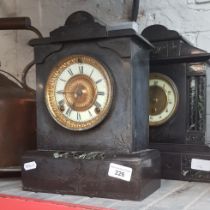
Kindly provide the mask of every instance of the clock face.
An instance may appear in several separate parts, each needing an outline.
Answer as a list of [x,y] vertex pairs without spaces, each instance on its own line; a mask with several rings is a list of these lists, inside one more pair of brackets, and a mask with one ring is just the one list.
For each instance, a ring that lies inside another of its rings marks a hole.
[[158,73],[151,73],[150,76],[149,84],[150,98],[150,109],[149,122],[150,126],[157,126],[162,124],[168,121],[173,115],[176,111],[176,109],[178,105],[178,100],[179,98],[178,91],[175,84],[168,76]]
[[46,100],[46,104],[49,111],[54,120],[62,126],[70,130],[78,131],[90,129],[100,123],[108,113],[110,109],[113,96],[113,88],[112,79],[108,71],[99,61],[92,57],[84,55],[73,55],[64,59],[56,65],[50,74],[46,86],[45,96]]

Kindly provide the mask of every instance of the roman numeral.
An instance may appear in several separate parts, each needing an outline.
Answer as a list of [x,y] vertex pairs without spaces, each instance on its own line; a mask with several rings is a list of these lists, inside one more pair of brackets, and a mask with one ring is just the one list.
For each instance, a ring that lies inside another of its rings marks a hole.
[[81,114],[77,112],[77,120],[80,121],[81,119]]
[[83,66],[79,66],[79,70],[80,74],[83,74]]
[[90,79],[92,75],[94,71],[94,70],[92,70],[90,75]]
[[72,77],[74,75],[71,69],[69,69],[68,72]]
[[65,99],[61,100],[58,102],[59,106],[63,106],[64,104],[64,100]]
[[73,110],[69,107],[66,112],[66,116],[67,115],[70,117],[72,111]]
[[90,116],[91,118],[92,116],[92,114],[89,109],[88,112]]
[[101,105],[100,103],[96,101],[94,104],[98,109],[99,107],[100,109]]
[[106,94],[104,92],[100,91],[98,91],[97,94],[98,95],[104,96]]
[[96,84],[100,83],[102,80],[103,79],[100,79],[96,81]]
[[64,94],[64,90],[59,90],[61,91],[56,91],[57,94]]
[[67,81],[61,78],[59,78],[60,81],[67,82]]
[[156,79],[154,82],[154,85],[158,85],[158,81]]

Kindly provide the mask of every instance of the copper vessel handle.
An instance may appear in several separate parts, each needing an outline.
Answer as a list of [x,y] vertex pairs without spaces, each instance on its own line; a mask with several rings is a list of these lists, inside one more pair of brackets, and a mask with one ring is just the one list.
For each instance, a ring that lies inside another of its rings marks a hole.
[[20,81],[14,76],[8,72],[1,69],[0,68],[0,72],[1,72],[6,75],[10,77],[15,81],[17,82],[15,83],[19,83],[17,84],[23,88],[24,88],[24,86],[22,82]]
[[[38,29],[31,25],[31,19],[28,17],[8,17],[6,18],[0,18],[0,30],[28,30],[32,31],[37,34],[37,35],[39,38],[43,38],[42,34],[41,33]],[[23,88],[30,89],[32,89],[27,85],[26,78],[28,73],[31,68],[35,63],[34,61],[33,61],[26,65],[26,66],[23,71],[23,75],[21,81],[23,81],[18,83],[21,84]]]
[[39,38],[41,38],[43,37],[41,33],[38,29],[31,25],[31,19],[28,17],[11,17],[7,18],[0,18],[0,30],[28,30],[32,31],[37,34]]
[[25,29],[29,29],[31,26],[31,21],[29,17],[11,17],[9,18],[0,18],[0,30],[12,30]]
[[29,62],[24,69],[22,73],[22,75],[21,82],[24,88],[26,89],[33,90],[32,88],[28,86],[27,81],[27,75],[33,66],[34,64],[35,66],[35,61],[34,60],[30,62]]

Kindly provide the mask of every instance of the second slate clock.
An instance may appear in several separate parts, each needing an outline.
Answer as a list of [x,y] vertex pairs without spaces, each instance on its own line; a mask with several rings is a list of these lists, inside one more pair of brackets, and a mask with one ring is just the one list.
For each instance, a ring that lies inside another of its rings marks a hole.
[[54,120],[62,126],[70,130],[78,131],[90,129],[100,123],[108,113],[110,109],[113,95],[113,83],[109,72],[100,62],[93,57],[82,55],[72,55],[59,62],[53,69],[48,79],[45,94],[47,107]]
[[208,82],[206,73],[209,69],[209,62],[210,54],[200,49],[193,46],[189,43],[176,31],[170,30],[163,26],[159,25],[153,25],[146,28],[142,33],[146,37],[156,46],[155,50],[151,53],[150,68],[150,148],[160,149],[162,161],[162,178],[196,181],[206,181],[210,182],[210,173],[205,170],[207,169],[200,167],[210,163],[210,156],[209,139],[206,133],[206,124],[208,124],[208,116],[206,119],[206,113],[208,113],[207,100],[206,94]]

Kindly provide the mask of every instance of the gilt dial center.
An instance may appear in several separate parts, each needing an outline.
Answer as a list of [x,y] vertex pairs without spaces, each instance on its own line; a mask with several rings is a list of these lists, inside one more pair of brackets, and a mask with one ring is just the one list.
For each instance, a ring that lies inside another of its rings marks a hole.
[[161,87],[155,86],[151,86],[150,89],[150,115],[157,115],[163,112],[165,108],[167,105],[167,96],[165,92]]
[[84,86],[83,85],[79,85],[76,89],[75,92],[75,96],[76,98],[80,97],[84,94],[87,93],[87,92]]
[[67,83],[65,87],[65,97],[70,107],[77,111],[84,111],[90,108],[94,103],[96,99],[97,93],[96,85],[95,85],[93,80],[86,75],[77,75],[73,77],[67,82]]

